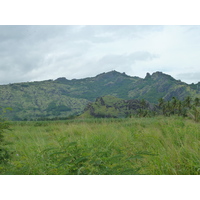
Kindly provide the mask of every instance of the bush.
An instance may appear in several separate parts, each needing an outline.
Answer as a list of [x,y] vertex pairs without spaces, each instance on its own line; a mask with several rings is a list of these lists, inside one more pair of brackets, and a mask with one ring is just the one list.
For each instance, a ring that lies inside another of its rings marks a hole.
[[[6,148],[6,142],[4,140],[4,135],[3,135],[6,129],[7,131],[9,128],[9,124],[3,117],[3,113],[0,117],[0,164],[2,163],[6,163],[10,156],[9,152]],[[5,110],[3,109],[0,110],[4,113],[5,113]]]

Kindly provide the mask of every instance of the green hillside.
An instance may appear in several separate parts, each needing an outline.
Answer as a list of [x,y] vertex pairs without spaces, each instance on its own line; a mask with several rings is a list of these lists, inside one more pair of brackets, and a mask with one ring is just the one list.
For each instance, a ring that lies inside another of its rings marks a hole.
[[13,111],[7,111],[7,117],[13,120],[28,120],[42,118],[50,118],[48,119],[59,117],[68,117],[71,115],[76,115],[80,113],[85,107],[89,101],[85,99],[79,98],[75,98],[62,94],[62,90],[68,91],[68,88],[53,81],[41,81],[43,82],[24,83],[12,84],[4,86],[0,86],[0,91],[1,95],[0,100],[1,104],[0,105],[2,107],[11,107]]
[[[115,71],[100,74],[95,77],[80,79],[67,80],[66,78],[59,78],[55,80],[51,80],[34,82],[19,83],[0,86],[0,107],[10,107],[14,110],[6,112],[7,117],[12,120],[33,120],[45,118],[53,119],[54,118],[65,118],[74,115],[81,114],[88,103],[93,102],[99,97],[108,95],[126,100],[136,99],[140,100],[144,99],[151,103],[157,103],[159,98],[164,98],[165,100],[169,100],[174,96],[181,100],[182,100],[187,96],[196,97],[200,97],[200,83],[190,85],[174,79],[174,78],[161,72],[156,72],[151,75],[148,72],[144,79],[137,77],[133,77],[129,76],[124,73],[120,73]],[[120,112],[116,115],[120,115]]]
[[108,117],[115,118],[121,118],[128,117],[134,115],[138,115],[138,116],[142,115],[146,115],[151,112],[152,114],[157,110],[158,110],[156,105],[151,104],[148,102],[144,100],[136,100],[138,99],[132,100],[126,100],[120,99],[116,97],[110,96],[103,96],[105,97],[101,97],[97,98],[95,102],[88,104],[89,105],[85,108],[85,112],[79,117],[88,118],[88,117],[105,118],[110,118]]

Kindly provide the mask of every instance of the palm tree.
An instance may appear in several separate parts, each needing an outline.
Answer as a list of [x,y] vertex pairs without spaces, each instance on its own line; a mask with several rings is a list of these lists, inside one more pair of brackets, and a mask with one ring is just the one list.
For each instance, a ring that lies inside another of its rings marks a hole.
[[177,105],[178,114],[179,116],[183,114],[183,105],[182,101],[178,100]]
[[159,98],[158,101],[158,105],[162,110],[162,114],[165,115],[166,105],[165,107],[165,102],[163,98]]
[[141,105],[144,110],[147,104],[145,100],[143,98],[140,102],[140,106]]
[[194,105],[196,106],[200,106],[200,100],[197,96],[194,100]]
[[198,122],[200,118],[200,107],[196,107],[193,105],[191,110],[189,112],[189,116],[193,118],[194,120],[194,121]]
[[172,112],[172,108],[171,103],[170,101],[167,101],[165,105],[165,114],[166,116],[170,116]]
[[165,102],[163,98],[159,98],[158,101],[159,102],[158,106],[162,108],[162,106],[163,106]]
[[171,110],[172,114],[175,114],[176,109],[178,100],[177,101],[176,97],[172,97],[171,106]]
[[192,98],[189,96],[187,96],[184,101],[184,103],[186,107],[191,108]]

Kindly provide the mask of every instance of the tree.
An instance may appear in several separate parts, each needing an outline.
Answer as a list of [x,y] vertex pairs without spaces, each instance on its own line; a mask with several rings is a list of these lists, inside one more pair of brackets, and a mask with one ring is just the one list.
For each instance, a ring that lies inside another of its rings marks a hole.
[[184,105],[189,108],[191,108],[192,100],[193,99],[189,96],[187,96],[184,101]]
[[140,105],[141,105],[143,109],[145,109],[147,105],[146,101],[143,99],[140,101]]
[[178,100],[177,105],[177,111],[179,116],[182,115],[183,115],[183,105],[182,101]]
[[193,105],[191,110],[189,112],[189,116],[194,119],[195,122],[198,122],[200,119],[200,107],[197,107]]
[[200,100],[197,96],[194,100],[194,106],[200,106]]
[[175,114],[176,113],[176,109],[178,100],[177,101],[176,97],[172,97],[171,106],[171,110],[172,114]]
[[162,108],[162,106],[163,106],[165,102],[163,98],[162,98],[158,99],[159,104],[157,105]]
[[166,104],[163,98],[159,98],[158,101],[158,105],[162,110],[162,114],[165,115],[166,113]]

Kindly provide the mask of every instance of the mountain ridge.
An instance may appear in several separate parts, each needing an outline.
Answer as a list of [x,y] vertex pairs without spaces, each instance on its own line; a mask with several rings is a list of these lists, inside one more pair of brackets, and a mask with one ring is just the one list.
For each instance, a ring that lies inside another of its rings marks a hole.
[[99,97],[109,95],[126,100],[137,99],[144,99],[152,103],[157,103],[158,99],[161,98],[168,100],[174,96],[181,100],[187,96],[196,97],[200,97],[200,82],[196,84],[188,84],[176,79],[169,75],[161,72],[154,72],[151,76],[148,72],[145,78],[141,78],[136,76],[134,77],[113,70],[109,72],[99,74],[94,77],[90,77],[81,79],[75,79],[69,80],[64,77],[62,77],[52,80],[29,82],[17,83],[5,85],[0,85],[0,106],[4,108],[9,107],[13,108],[13,111],[7,113],[7,117],[13,120],[17,120],[45,118],[66,117],[73,115],[77,115],[83,112],[88,103],[93,102]]

